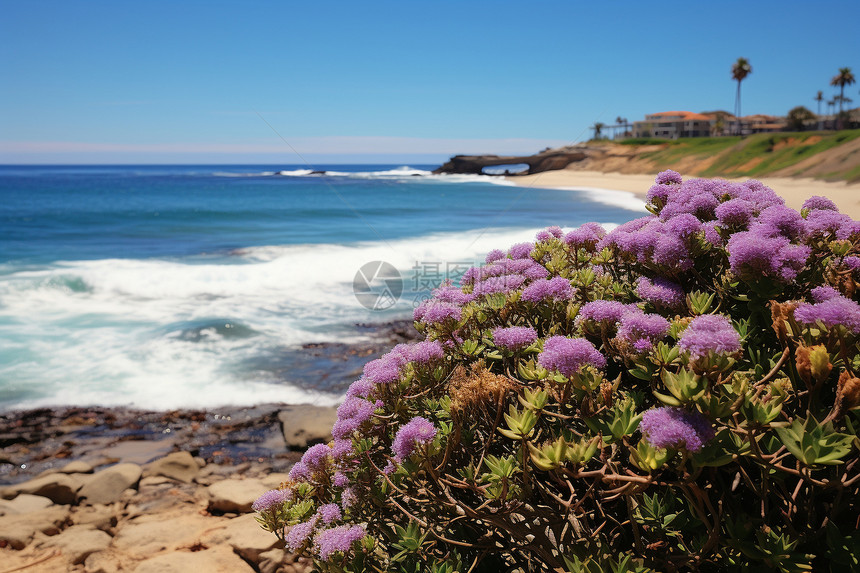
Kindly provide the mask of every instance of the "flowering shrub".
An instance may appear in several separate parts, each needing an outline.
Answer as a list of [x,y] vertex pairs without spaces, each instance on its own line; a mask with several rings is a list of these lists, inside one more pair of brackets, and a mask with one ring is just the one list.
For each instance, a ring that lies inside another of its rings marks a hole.
[[369,362],[338,410],[333,443],[311,447],[280,489],[263,495],[255,505],[261,525],[285,540],[289,550],[313,556],[321,571],[757,571],[858,570],[860,557],[860,460],[857,428],[860,423],[860,305],[854,300],[860,265],[860,224],[840,214],[827,198],[811,198],[799,213],[785,207],[781,198],[757,181],[686,180],[675,172],[663,172],[649,193],[649,215],[607,231],[592,223],[566,234],[558,227],[539,232],[536,242],[491,252],[484,267],[469,270],[459,288],[444,284],[415,311],[415,325],[426,337],[419,345],[399,345],[383,358]]

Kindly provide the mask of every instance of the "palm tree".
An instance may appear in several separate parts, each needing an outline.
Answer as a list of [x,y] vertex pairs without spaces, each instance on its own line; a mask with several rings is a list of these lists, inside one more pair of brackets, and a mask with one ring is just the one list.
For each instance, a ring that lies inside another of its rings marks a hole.
[[623,130],[621,134],[623,138],[623,136],[626,135],[626,130],[628,121],[625,117],[617,116],[616,119],[616,123],[619,129]]
[[842,103],[844,100],[844,87],[849,86],[855,83],[855,78],[849,67],[839,68],[839,74],[833,77],[830,83],[831,86],[836,86],[840,87],[840,95],[839,100],[840,106],[839,113],[842,114]]
[[595,140],[600,139],[602,134],[602,130],[605,126],[605,124],[601,122],[595,122],[595,124],[590,128],[594,130],[594,138]]
[[738,82],[737,89],[735,108],[738,128],[738,134],[740,134],[741,102],[741,82],[753,71],[748,59],[740,57],[732,66],[732,78]]
[[821,107],[821,103],[823,100],[823,93],[820,89],[814,99],[817,103],[818,116],[818,129],[821,130],[821,117],[820,119],[821,113],[820,109]]

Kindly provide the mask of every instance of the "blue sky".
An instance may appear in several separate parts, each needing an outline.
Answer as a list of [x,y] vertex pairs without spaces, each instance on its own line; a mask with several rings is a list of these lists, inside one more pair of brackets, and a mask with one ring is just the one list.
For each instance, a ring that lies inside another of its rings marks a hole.
[[[522,2],[486,1],[309,2],[37,1],[3,1],[0,23],[0,163],[302,163],[258,114],[310,162],[437,162],[454,153],[524,153],[588,138],[593,122],[613,123],[618,114],[633,121],[655,111],[733,109],[735,88],[730,76],[731,63],[741,56],[749,58],[754,72],[742,85],[743,113],[784,114],[797,104],[814,109],[817,89],[832,97],[829,79],[846,65],[860,76],[860,3],[855,0],[816,2]],[[856,83],[845,94],[860,103]]]

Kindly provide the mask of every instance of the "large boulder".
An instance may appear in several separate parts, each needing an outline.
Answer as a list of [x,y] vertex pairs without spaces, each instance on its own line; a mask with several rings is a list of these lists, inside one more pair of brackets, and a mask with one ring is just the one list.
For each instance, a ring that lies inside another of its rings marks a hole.
[[75,525],[65,530],[58,535],[50,537],[41,543],[41,547],[56,548],[72,563],[76,565],[84,562],[90,554],[104,550],[110,545],[112,539],[110,535],[100,530],[85,525]]
[[50,535],[56,535],[69,517],[70,511],[67,506],[53,506],[40,510],[22,514],[8,515],[0,517],[0,540],[14,549],[23,549],[33,538],[38,531]]
[[251,512],[251,505],[258,497],[270,489],[261,481],[257,479],[227,479],[215,483],[207,487],[207,493],[209,498],[208,507],[210,511],[218,512],[245,513]]
[[121,463],[94,474],[83,486],[78,493],[78,499],[91,504],[108,504],[119,500],[125,490],[136,485],[140,479],[142,472],[141,467],[132,463]]
[[253,514],[246,514],[228,521],[221,527],[212,531],[203,537],[202,542],[206,546],[223,545],[232,547],[235,552],[247,561],[257,564],[262,560],[261,555],[266,552],[284,546],[275,535],[262,529]]
[[75,501],[77,492],[81,489],[81,481],[72,476],[60,473],[41,476],[6,488],[2,492],[2,497],[9,499],[23,493],[45,497],[58,504],[70,504]]
[[143,476],[161,476],[166,477],[180,481],[184,483],[191,483],[197,475],[200,469],[199,464],[189,452],[185,451],[171,453],[148,464],[143,467]]
[[54,504],[52,501],[46,497],[28,494],[20,494],[11,500],[4,500],[0,499],[0,516],[7,515],[15,515],[33,512],[46,508]]
[[157,556],[142,562],[134,569],[134,573],[185,573],[196,571],[211,573],[254,573],[253,569],[227,547],[215,547],[204,550],[192,552],[184,551],[177,551]]
[[190,547],[198,542],[201,536],[207,531],[219,525],[220,521],[204,517],[195,513],[184,515],[145,515],[123,524],[119,527],[114,539],[113,547],[117,551],[135,558],[143,558],[165,550],[174,551],[181,548]]
[[291,449],[305,449],[314,444],[325,443],[332,440],[331,430],[337,418],[336,407],[325,407],[306,405],[285,406],[278,415],[286,445]]

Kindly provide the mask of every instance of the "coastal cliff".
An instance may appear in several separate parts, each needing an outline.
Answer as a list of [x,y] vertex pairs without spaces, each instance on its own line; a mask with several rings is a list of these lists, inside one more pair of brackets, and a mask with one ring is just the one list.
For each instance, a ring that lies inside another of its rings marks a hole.
[[708,177],[804,177],[834,181],[860,181],[860,130],[845,130],[837,132],[762,133],[746,137],[715,137],[672,140],[628,140],[621,142],[598,141],[555,149],[548,149],[530,156],[454,156],[434,173],[481,174],[486,167],[502,165],[527,164],[529,170],[510,175],[528,175],[560,169],[629,174],[651,174],[669,168],[692,175]]

